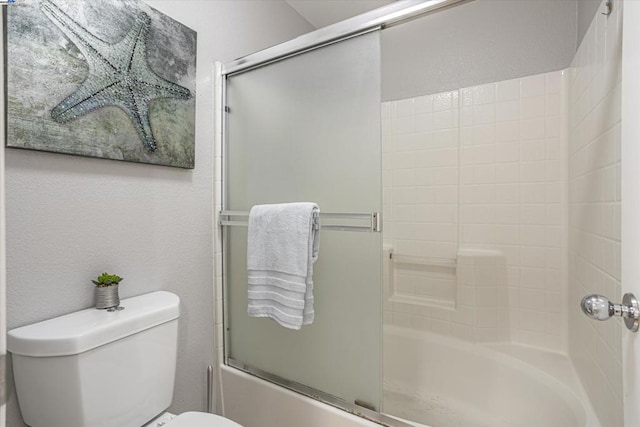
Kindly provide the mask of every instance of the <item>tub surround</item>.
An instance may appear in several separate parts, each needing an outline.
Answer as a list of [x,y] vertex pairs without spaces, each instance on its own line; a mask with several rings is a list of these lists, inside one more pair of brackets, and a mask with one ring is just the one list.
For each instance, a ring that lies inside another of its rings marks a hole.
[[588,29],[569,70],[570,95],[569,99],[570,121],[569,135],[570,235],[569,305],[567,309],[569,318],[569,354],[600,419],[608,426],[623,426],[622,334],[625,329],[620,318],[605,322],[586,321],[578,303],[586,294],[601,293],[616,302],[622,301],[621,270],[621,115],[622,55],[622,17],[624,2],[615,0],[611,15],[596,14]]
[[564,319],[560,316],[565,291],[567,241],[563,235],[568,201],[566,188],[567,114],[567,70],[562,70],[447,92],[383,103],[383,191],[385,240],[395,253],[414,257],[457,260],[457,270],[397,263],[389,292],[415,298],[385,302],[385,322],[479,342],[508,341],[555,350],[566,348]]

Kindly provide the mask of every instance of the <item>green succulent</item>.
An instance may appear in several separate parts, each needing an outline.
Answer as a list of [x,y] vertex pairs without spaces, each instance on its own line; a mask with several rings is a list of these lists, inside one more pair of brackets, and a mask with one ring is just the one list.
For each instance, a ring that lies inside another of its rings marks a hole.
[[113,275],[105,272],[99,276],[98,276],[96,280],[92,280],[92,281],[96,286],[100,287],[104,287],[108,286],[117,285],[123,278],[117,275]]

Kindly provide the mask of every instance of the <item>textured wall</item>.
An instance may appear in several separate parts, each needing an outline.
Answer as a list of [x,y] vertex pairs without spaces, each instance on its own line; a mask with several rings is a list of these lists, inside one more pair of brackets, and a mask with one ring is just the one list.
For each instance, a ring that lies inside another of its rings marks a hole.
[[[172,411],[205,410],[206,367],[213,364],[214,350],[213,239],[212,235],[214,163],[213,144],[213,62],[229,60],[287,40],[311,30],[311,26],[283,2],[207,1],[172,1],[154,0],[147,3],[198,32],[196,123],[196,168],[189,170],[11,149],[6,151],[7,210],[8,327],[13,328],[91,306],[93,302],[93,289],[89,279],[104,270],[116,272],[125,277],[121,291],[123,298],[162,289],[176,292],[182,299],[178,377]],[[7,425],[15,427],[23,425],[12,390],[9,397]]]
[[414,97],[420,95],[430,94],[562,69],[569,66],[576,49],[576,0],[508,0],[476,0],[383,31],[383,101]]

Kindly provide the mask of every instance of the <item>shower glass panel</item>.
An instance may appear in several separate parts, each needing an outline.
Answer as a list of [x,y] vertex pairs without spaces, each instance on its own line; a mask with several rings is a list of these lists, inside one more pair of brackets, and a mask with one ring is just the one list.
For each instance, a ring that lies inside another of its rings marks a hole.
[[[318,203],[322,213],[381,212],[380,63],[379,31],[375,31],[258,68],[227,77],[227,126],[225,210],[246,211],[257,204],[311,201]],[[225,296],[227,300],[227,357],[233,365],[243,365],[316,389],[352,403],[357,399],[379,409],[381,389],[381,233],[321,230],[319,259],[314,266],[315,322],[297,331],[286,329],[266,318],[251,318],[247,316],[246,227],[225,227]]]
[[624,192],[620,193],[620,171],[624,140],[619,131],[624,79],[620,75],[623,43],[619,20],[628,9],[607,9],[605,2],[590,12],[591,22],[576,52],[574,31],[566,31],[575,18],[575,9],[568,1],[471,1],[382,30],[382,126],[385,271],[383,283],[383,413],[424,426],[567,427],[640,425],[625,418],[623,377],[628,371],[622,356],[627,333],[621,322],[595,322],[585,317],[578,306],[585,294],[600,293],[622,300],[621,259],[626,233],[620,231]]

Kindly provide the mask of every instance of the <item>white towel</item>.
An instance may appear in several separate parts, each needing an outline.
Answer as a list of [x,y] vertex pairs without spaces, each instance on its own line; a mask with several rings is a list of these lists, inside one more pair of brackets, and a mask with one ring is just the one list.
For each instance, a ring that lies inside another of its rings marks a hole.
[[248,315],[254,317],[268,317],[287,328],[298,330],[304,325],[310,325],[314,320],[313,297],[313,283],[312,279],[313,265],[318,256],[319,244],[319,230],[314,225],[313,219],[319,212],[318,204],[305,202],[265,205],[256,205],[250,210],[247,249],[248,288]]

